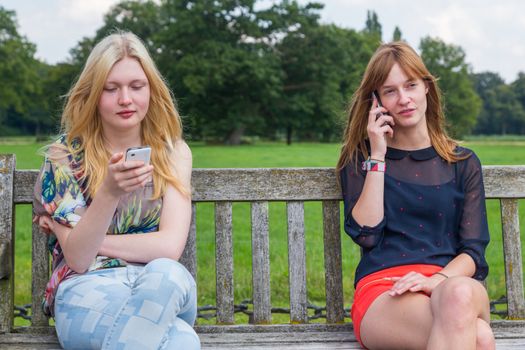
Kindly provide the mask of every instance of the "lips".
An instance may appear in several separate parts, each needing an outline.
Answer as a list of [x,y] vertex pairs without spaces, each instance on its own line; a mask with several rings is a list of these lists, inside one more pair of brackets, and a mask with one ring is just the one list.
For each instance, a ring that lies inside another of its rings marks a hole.
[[410,116],[417,110],[414,108],[406,108],[408,109],[404,109],[399,112],[399,115],[406,116]]
[[135,112],[136,111],[130,110],[124,110],[116,113],[121,117],[126,119],[131,117]]

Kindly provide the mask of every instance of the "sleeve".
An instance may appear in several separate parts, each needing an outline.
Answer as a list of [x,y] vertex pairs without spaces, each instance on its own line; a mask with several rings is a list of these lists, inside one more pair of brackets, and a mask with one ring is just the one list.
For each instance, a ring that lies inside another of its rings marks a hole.
[[75,226],[86,209],[86,202],[80,186],[69,165],[68,156],[60,156],[59,152],[64,153],[56,150],[56,147],[51,146],[49,152],[54,153],[52,157],[47,155],[41,168],[34,189],[33,210],[36,215],[48,215],[56,221],[61,224],[71,227]]
[[[344,167],[340,173],[340,178],[344,203],[344,227],[345,231],[352,239],[356,243],[364,249],[370,249],[376,246],[383,236],[383,232],[386,222],[385,218],[377,225],[373,227],[367,226],[362,226],[357,223],[352,215],[352,211],[361,194],[364,183],[366,172],[357,167],[355,161]],[[363,160],[358,160],[358,164]]]
[[462,179],[464,191],[464,199],[463,210],[459,225],[459,231],[458,254],[465,253],[472,257],[476,266],[476,270],[474,276],[475,279],[482,280],[486,278],[489,268],[485,256],[485,251],[490,239],[488,228],[484,188],[481,163],[478,157],[473,152],[471,156],[464,161],[464,167],[462,170]]

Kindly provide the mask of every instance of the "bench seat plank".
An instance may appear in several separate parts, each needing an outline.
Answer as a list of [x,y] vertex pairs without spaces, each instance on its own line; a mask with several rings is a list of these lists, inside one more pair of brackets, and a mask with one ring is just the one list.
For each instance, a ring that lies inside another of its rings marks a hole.
[[[269,325],[265,326],[243,325],[221,326],[195,326],[201,340],[203,349],[224,350],[236,349],[257,350],[294,350],[305,349],[310,350],[361,349],[354,337],[351,324],[337,325],[314,324],[306,325]],[[492,325],[496,338],[496,349],[503,350],[525,349],[525,321],[493,321]],[[10,334],[0,334],[0,348],[13,349],[60,349],[56,336],[52,335],[40,335],[25,333],[12,333]]]

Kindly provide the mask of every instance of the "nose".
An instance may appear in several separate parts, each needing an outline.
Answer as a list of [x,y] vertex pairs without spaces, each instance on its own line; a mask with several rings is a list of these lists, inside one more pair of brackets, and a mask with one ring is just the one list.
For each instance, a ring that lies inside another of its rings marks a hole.
[[402,105],[405,105],[409,103],[411,99],[408,93],[402,89],[400,89],[399,94],[399,98],[398,103]]
[[131,97],[130,97],[128,89],[124,87],[120,90],[120,94],[118,102],[121,105],[127,105],[131,104]]

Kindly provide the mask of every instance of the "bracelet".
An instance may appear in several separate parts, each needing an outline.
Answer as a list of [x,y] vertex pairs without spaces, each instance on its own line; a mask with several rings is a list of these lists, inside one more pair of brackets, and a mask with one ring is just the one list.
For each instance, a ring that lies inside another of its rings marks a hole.
[[437,272],[433,275],[440,275],[446,278],[449,278],[449,276],[441,272]]
[[362,162],[362,170],[368,171],[385,172],[386,170],[386,165],[384,161],[379,160],[368,157],[367,161]]

